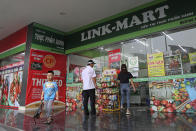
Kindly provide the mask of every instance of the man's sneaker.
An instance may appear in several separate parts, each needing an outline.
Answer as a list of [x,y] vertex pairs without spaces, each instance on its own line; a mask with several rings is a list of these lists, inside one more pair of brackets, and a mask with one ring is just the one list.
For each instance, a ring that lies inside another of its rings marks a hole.
[[120,110],[124,109],[122,105],[121,105],[120,109],[122,109]]
[[129,110],[127,108],[126,115],[130,115],[131,114]]

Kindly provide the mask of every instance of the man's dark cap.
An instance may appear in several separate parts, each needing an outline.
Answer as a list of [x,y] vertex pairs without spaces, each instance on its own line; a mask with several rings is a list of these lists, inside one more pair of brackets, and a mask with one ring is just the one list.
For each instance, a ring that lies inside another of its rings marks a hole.
[[88,65],[92,64],[96,64],[93,60],[89,60],[88,63]]

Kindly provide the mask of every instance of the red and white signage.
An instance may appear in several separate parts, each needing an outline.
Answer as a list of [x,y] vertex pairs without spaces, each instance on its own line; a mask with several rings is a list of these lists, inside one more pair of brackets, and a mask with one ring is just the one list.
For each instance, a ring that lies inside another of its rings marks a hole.
[[25,27],[20,30],[16,32],[1,40],[0,41],[0,53],[1,53],[8,50],[16,47],[20,45],[25,43],[27,39],[27,32],[28,28],[26,27]]
[[108,51],[109,61],[109,63],[118,62],[121,60],[121,53],[120,49],[114,49],[116,50]]
[[59,98],[59,102],[61,102],[65,103],[66,87],[66,55],[53,53],[48,52],[44,51],[36,50],[32,49],[30,55],[29,71],[28,75],[28,79],[26,95],[26,100],[25,105],[27,105],[35,103],[39,101],[40,101],[42,89],[43,89],[43,85],[47,80],[47,72],[50,70],[54,71],[55,76],[54,77],[54,81],[56,81],[58,86]]

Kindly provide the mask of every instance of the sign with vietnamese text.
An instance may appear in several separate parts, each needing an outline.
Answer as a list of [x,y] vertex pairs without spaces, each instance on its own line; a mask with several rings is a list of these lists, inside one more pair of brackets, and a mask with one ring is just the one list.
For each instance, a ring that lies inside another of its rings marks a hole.
[[[46,30],[45,30],[42,28],[36,27],[38,26],[33,26],[33,30],[32,43],[33,46],[31,47],[38,47],[36,48],[41,49],[51,51],[62,53],[64,53],[64,45],[65,47],[64,39],[64,35],[62,34],[58,34],[58,33]],[[35,45],[37,46],[34,46]]]
[[161,76],[165,76],[164,61],[163,57],[163,53],[161,51],[160,53],[148,54],[147,54],[148,70],[148,76],[151,77]]
[[[92,24],[92,25],[86,28],[81,28],[81,30],[74,32],[72,32],[65,37],[66,45],[66,50],[72,49],[75,48],[100,41],[101,41],[122,35],[140,31],[165,24],[177,21],[180,21],[175,25],[177,26],[189,24],[196,21],[195,17],[196,15],[195,0],[183,1],[184,0],[178,1],[177,0],[177,5],[175,0],[165,0],[161,1],[158,1],[160,2],[155,1],[144,8],[136,9],[138,10],[128,12],[123,15],[117,17],[113,17],[112,19],[102,22],[96,24]],[[188,20],[182,20],[186,18],[191,18]]]
[[112,68],[119,69],[120,68],[121,54],[121,50],[120,49],[116,49],[114,50],[108,51],[109,63],[109,67]]
[[196,64],[196,52],[192,53],[189,53],[189,57],[191,65],[192,64]]

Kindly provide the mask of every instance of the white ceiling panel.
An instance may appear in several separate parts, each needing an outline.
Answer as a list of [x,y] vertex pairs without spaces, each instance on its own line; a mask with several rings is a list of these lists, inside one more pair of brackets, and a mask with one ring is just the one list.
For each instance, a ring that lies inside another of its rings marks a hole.
[[150,2],[154,0],[0,0],[0,39],[5,37],[23,27],[33,22],[35,22],[58,29],[62,31],[67,32],[82,26],[113,15],[121,12],[138,6]]

